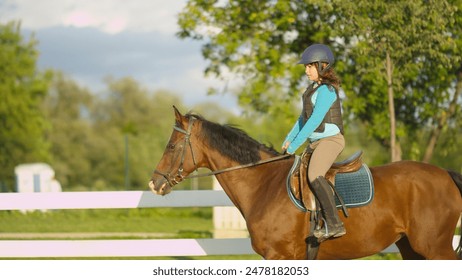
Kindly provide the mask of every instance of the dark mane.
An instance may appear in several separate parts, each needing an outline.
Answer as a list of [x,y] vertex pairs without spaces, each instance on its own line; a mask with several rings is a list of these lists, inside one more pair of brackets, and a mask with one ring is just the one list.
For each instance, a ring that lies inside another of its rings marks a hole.
[[202,125],[202,137],[209,143],[211,147],[219,151],[224,155],[241,164],[253,163],[261,160],[260,153],[261,150],[276,155],[280,154],[276,150],[261,143],[250,137],[247,133],[240,129],[228,124],[226,125],[222,125],[209,121],[199,115],[188,113],[186,117],[193,117],[201,121]]

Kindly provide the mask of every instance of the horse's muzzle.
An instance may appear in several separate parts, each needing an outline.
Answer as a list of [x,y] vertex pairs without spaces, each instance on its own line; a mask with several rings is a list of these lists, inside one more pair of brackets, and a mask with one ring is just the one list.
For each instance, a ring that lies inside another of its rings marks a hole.
[[171,192],[171,187],[167,181],[163,179],[161,179],[156,182],[155,182],[152,180],[149,181],[149,187],[154,194],[159,195],[165,195]]

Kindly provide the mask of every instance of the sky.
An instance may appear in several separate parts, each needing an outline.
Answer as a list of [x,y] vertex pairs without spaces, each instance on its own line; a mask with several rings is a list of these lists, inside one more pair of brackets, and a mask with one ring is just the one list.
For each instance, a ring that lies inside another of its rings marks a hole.
[[110,76],[116,78],[131,76],[150,91],[169,90],[180,96],[186,105],[191,106],[203,102],[215,102],[232,111],[238,111],[236,100],[231,94],[208,96],[206,90],[210,87],[225,88],[225,82],[214,78],[204,76],[204,70],[207,64],[201,54],[201,42],[188,39],[184,40],[178,38],[174,35],[179,29],[177,25],[177,15],[186,4],[186,0],[41,0],[0,0],[0,23],[4,24],[11,20],[20,20],[22,33],[27,36],[33,32],[39,41],[38,48],[40,55],[38,63],[40,69],[52,68],[63,71],[81,85],[89,88],[94,92],[101,92],[105,90],[104,78]]

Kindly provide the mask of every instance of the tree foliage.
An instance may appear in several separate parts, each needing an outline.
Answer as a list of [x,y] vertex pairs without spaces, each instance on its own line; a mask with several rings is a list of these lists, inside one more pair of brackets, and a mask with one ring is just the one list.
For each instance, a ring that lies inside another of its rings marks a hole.
[[[349,82],[343,84],[347,95],[346,105],[355,116],[368,123],[372,134],[387,143],[393,143],[397,138],[402,139],[406,136],[415,137],[417,132],[431,122],[435,122],[442,107],[446,106],[449,99],[448,91],[453,90],[454,74],[460,63],[460,57],[453,34],[458,34],[455,22],[457,7],[446,1],[359,1],[354,4],[346,1],[339,1],[335,7],[340,15],[335,28],[340,36],[345,39],[344,47],[347,53],[343,58],[352,60],[344,74]],[[400,160],[399,142],[396,146],[392,145],[392,160]],[[392,124],[388,126],[382,125],[391,119]],[[387,139],[391,133],[391,139]]]
[[[94,190],[113,189],[123,189],[125,184],[125,163],[129,165],[129,188],[144,188],[156,161],[160,158],[171,131],[170,126],[173,121],[171,104],[182,104],[172,93],[163,91],[152,93],[145,89],[136,81],[131,78],[113,79],[107,79],[107,93],[98,95],[80,86],[76,82],[59,72],[54,79],[49,97],[44,101],[44,109],[52,125],[52,129],[48,136],[52,149],[53,158],[52,165],[56,171],[57,177],[66,188],[89,188]],[[128,144],[128,162],[125,158],[126,144]]]
[[20,25],[17,21],[0,25],[0,152],[0,185],[12,188],[14,184],[14,167],[22,162],[50,160],[49,145],[45,138],[45,133],[49,128],[49,124],[40,109],[40,104],[47,93],[49,74],[37,72],[36,63],[38,55],[36,47],[37,42],[33,37],[27,42],[20,33]]
[[47,118],[51,125],[50,130],[47,134],[47,138],[51,146],[51,151],[53,158],[51,162],[59,180],[64,187],[77,182],[81,184],[90,184],[90,178],[81,175],[91,173],[92,169],[91,162],[87,159],[93,152],[91,149],[92,145],[91,141],[94,136],[92,132],[90,114],[93,108],[94,97],[88,90],[83,88],[60,72],[56,72],[50,88],[49,94],[44,101],[42,106]]

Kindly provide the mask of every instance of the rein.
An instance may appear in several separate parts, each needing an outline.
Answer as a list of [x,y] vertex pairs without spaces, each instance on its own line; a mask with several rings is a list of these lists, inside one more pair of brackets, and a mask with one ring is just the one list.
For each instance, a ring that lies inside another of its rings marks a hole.
[[272,162],[281,160],[287,158],[291,156],[290,154],[284,154],[286,155],[282,155],[264,160],[261,160],[257,162],[241,165],[236,166],[223,169],[210,172],[202,174],[190,175],[183,178],[187,179],[196,178],[209,176],[237,170],[256,166],[261,165]]
[[190,148],[195,171],[197,171],[197,162],[195,158],[193,149],[192,144],[190,140],[191,132],[193,124],[196,119],[192,116],[189,121],[187,130],[181,128],[177,126],[174,126],[173,129],[181,133],[185,134],[185,138],[179,167],[178,166],[177,174],[173,176],[169,173],[160,172],[157,169],[153,172],[162,176],[167,180],[168,184],[172,187],[185,179],[189,179],[203,177],[220,174],[241,169],[257,166],[291,157],[291,154],[286,154],[248,164],[240,165],[227,168],[206,173],[186,176],[183,176],[183,166],[185,158],[186,146]]

